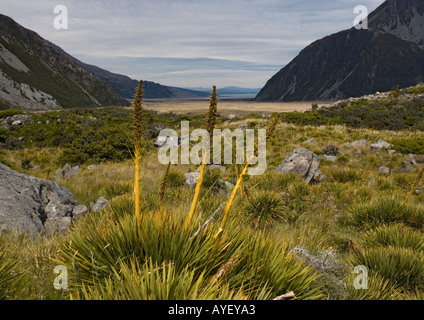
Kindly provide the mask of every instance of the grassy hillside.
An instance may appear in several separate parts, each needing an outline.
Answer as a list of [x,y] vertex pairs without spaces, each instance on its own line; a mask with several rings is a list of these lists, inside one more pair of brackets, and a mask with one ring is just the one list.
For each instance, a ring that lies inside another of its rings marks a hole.
[[[134,170],[129,139],[132,120],[130,111],[117,108],[78,110],[32,114],[33,122],[10,131],[0,129],[0,161],[21,172],[57,181],[72,192],[80,204],[90,205],[101,195],[112,201],[110,207],[99,213],[90,213],[75,223],[68,235],[48,237],[41,235],[37,239],[11,234],[0,236],[0,270],[5,276],[0,278],[0,298],[21,299],[271,299],[291,291],[300,299],[388,299],[422,299],[424,292],[424,205],[423,180],[417,179],[424,164],[411,165],[411,170],[407,172],[400,168],[410,159],[407,153],[415,151],[418,160],[424,153],[420,148],[423,135],[414,125],[398,130],[384,130],[343,124],[342,112],[335,110],[315,111],[299,115],[302,120],[288,120],[294,114],[281,114],[275,133],[267,143],[267,171],[264,175],[246,178],[231,210],[228,226],[225,230],[218,250],[214,252],[214,238],[224,212],[219,211],[214,221],[193,240],[193,235],[229,197],[229,191],[219,186],[218,179],[236,184],[238,168],[228,164],[225,171],[207,169],[200,195],[196,218],[189,227],[183,226],[193,198],[194,190],[184,186],[184,173],[196,171],[197,165],[172,165],[164,183],[167,168],[159,163],[156,150],[150,145],[160,123],[174,129],[189,116],[149,113],[144,116],[146,135],[141,167],[141,190],[142,225],[134,220],[133,181]],[[295,174],[276,175],[275,169],[299,145],[321,155],[336,150],[340,152],[334,162],[322,158],[319,170],[327,177],[322,183],[309,185]],[[53,268],[59,264],[68,266],[70,274],[70,288],[64,292],[54,290],[51,284],[54,278]],[[372,143],[380,138],[393,143],[399,152],[394,154],[385,149],[372,151],[369,147],[351,148],[344,143],[365,139]],[[253,115],[243,120],[224,124],[225,118],[218,118],[218,127],[235,129],[242,122],[250,128],[265,128],[268,119]],[[368,290],[355,290],[353,269],[360,264],[369,269]],[[68,179],[59,179],[54,176],[56,169],[66,163],[82,165],[80,173]],[[331,111],[340,116],[338,123],[333,125],[335,115],[321,118],[319,123],[304,121],[313,114],[316,118]],[[192,128],[206,127],[206,117],[202,115],[190,119]],[[404,123],[403,113],[393,113],[392,121]],[[371,105],[358,102],[353,110],[360,112]],[[383,165],[391,169],[388,173],[379,173],[378,169]],[[88,164],[100,164],[93,170],[86,169]],[[423,120],[420,113],[414,113],[418,123]],[[0,118],[5,118],[9,113],[0,113]],[[29,169],[38,165],[40,171]],[[303,143],[312,137],[315,141]]]

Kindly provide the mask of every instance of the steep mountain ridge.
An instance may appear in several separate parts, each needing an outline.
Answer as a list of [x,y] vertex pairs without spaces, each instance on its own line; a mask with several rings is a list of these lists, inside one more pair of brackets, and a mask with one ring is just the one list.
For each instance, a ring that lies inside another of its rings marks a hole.
[[416,84],[424,80],[424,52],[423,48],[424,20],[424,10],[422,1],[414,0],[388,0],[369,15],[369,30],[359,30],[352,28],[326,37],[313,43],[301,51],[297,57],[270,79],[255,99],[261,101],[329,100],[340,99],[364,95],[380,91],[392,90],[395,86],[406,87]]
[[76,63],[50,42],[44,39],[34,32],[23,27],[7,16],[0,15],[0,101],[3,107],[17,107],[25,109],[43,109],[81,107],[90,107],[112,105],[128,106],[129,102],[117,93],[110,85]]

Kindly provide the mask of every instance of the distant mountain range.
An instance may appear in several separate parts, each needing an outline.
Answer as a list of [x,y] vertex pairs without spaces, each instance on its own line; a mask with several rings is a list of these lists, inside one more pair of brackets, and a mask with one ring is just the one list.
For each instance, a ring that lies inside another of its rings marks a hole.
[[[259,93],[261,89],[262,88],[253,88],[255,89],[249,88],[244,88],[233,86],[227,86],[229,87],[217,88],[217,91],[218,95],[255,95]],[[196,87],[192,87],[190,88],[186,88],[188,89],[200,92],[207,92],[212,90],[212,88]]]
[[424,0],[387,0],[373,12],[368,17],[369,28],[360,30],[354,28],[331,35],[315,42],[300,52],[298,56],[271,78],[257,96],[255,100],[262,101],[330,100],[361,96],[379,91],[383,92],[394,89],[398,85],[402,87],[408,87],[424,81]]
[[[74,58],[75,63],[76,62],[87,70],[108,83],[122,96],[127,99],[131,99],[134,97],[139,81],[131,78],[127,76],[113,73],[95,66],[86,64]],[[146,99],[184,99],[201,98],[209,96],[209,92],[202,92],[174,87],[166,86],[150,81],[144,81],[143,92],[143,97]]]
[[[98,67],[86,64],[76,59],[54,44],[44,39],[34,32],[25,28],[7,16],[0,14],[0,109],[16,108],[42,110],[78,107],[91,107],[115,105],[120,106],[130,106],[128,99],[132,99],[139,82],[126,76],[112,73]],[[164,86],[153,82],[146,81],[144,88],[144,98],[196,98],[208,96],[210,94],[196,91]]]

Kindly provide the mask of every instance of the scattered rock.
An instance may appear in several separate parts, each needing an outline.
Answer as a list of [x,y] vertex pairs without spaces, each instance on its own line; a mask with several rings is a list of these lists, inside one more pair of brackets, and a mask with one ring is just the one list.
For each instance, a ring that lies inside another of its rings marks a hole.
[[388,150],[388,154],[390,155],[394,155],[398,153],[397,152],[396,150]]
[[378,174],[379,173],[389,174],[390,172],[390,168],[389,168],[385,166],[381,166],[378,170]]
[[194,172],[187,173],[185,174],[186,182],[185,180],[185,185],[191,188],[192,188],[196,187],[198,180],[200,176],[200,167]]
[[40,171],[41,169],[41,167],[37,165],[38,166],[35,166],[30,170],[35,171]]
[[390,149],[392,146],[391,144],[386,141],[382,139],[379,139],[377,142],[370,145],[371,150],[382,150],[384,148],[390,150]]
[[233,190],[235,186],[235,185],[227,181],[226,181],[219,179],[218,181],[221,185],[226,186],[224,187],[228,190]]
[[282,174],[290,172],[293,172],[297,174],[301,177],[308,183],[321,181],[324,178],[320,172],[318,171],[320,163],[320,159],[317,155],[305,148],[299,147],[285,159],[281,165],[277,168],[277,172]]
[[45,231],[48,236],[51,236],[55,234],[65,235],[68,231],[69,228],[72,223],[72,218],[70,217],[63,217],[59,218],[52,218],[47,220],[45,224]]
[[109,201],[103,197],[100,197],[96,202],[95,204],[91,205],[91,211],[96,213],[107,207],[109,205]]
[[415,159],[418,165],[419,164],[424,164],[424,156],[420,157]]
[[413,171],[413,168],[407,165],[403,165],[403,166],[399,168],[400,173],[401,172],[405,172],[404,173]]
[[2,120],[0,124],[4,129],[9,130],[13,128],[13,127],[25,125],[27,123],[32,121],[32,117],[28,115],[22,114],[18,114],[20,115],[16,115],[10,116]]
[[358,149],[355,154],[354,157],[357,158],[362,156],[362,151],[359,149]]
[[81,205],[74,207],[72,212],[72,216],[73,220],[77,220],[88,213],[89,211],[89,209],[84,205]]
[[316,139],[315,138],[311,138],[311,139],[305,141],[301,144],[315,143],[316,141]]
[[422,188],[418,188],[420,189],[415,190],[415,194],[419,195],[423,193],[423,189]]
[[411,164],[412,165],[417,165],[417,161],[415,160],[415,156],[414,154],[410,154],[408,155],[409,159],[408,161],[405,161],[406,166],[407,165]]
[[0,163],[0,233],[11,231],[33,235],[46,231],[46,220],[51,219],[61,220],[59,218],[71,218],[73,208],[78,205],[77,201],[69,191],[55,182],[40,179],[27,175],[21,174]]
[[80,166],[71,167],[68,163],[62,168],[59,168],[56,172],[56,176],[59,178],[70,178],[75,175],[78,174],[81,168]]
[[233,120],[237,119],[237,116],[233,114],[232,114],[230,115],[229,115],[228,119]]
[[90,171],[95,169],[100,166],[98,165],[90,165],[86,168]]
[[240,124],[236,130],[239,130],[246,131],[244,130],[248,129],[248,125],[244,123],[243,123],[241,124]]

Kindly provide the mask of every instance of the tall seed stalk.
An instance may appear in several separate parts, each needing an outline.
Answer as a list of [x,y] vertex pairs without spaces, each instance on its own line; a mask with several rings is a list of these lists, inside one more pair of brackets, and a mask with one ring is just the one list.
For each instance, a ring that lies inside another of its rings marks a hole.
[[140,170],[141,150],[143,135],[144,135],[142,121],[143,123],[143,109],[142,105],[143,91],[143,86],[144,82],[141,80],[137,89],[135,97],[133,104],[134,109],[133,112],[133,127],[134,149],[135,178],[134,184],[135,210],[135,215],[138,221],[141,215],[140,212]]
[[[249,166],[249,161],[252,159],[248,159],[245,164],[243,169],[238,177],[235,187],[234,187],[229,200],[226,206],[225,212],[219,229],[215,237],[215,242],[212,251],[212,255],[215,252],[221,240],[223,231],[224,231],[229,215],[231,209],[235,201],[236,196],[239,189],[241,188],[244,176],[247,174]],[[279,116],[275,114],[270,120],[268,126],[266,136],[266,140],[270,139],[273,135],[276,127],[279,121]],[[255,143],[255,149],[254,156],[258,156],[258,143]]]
[[424,174],[424,168],[422,168],[419,173],[410,191],[402,204],[402,206],[404,206],[408,200],[415,190],[415,189],[422,178]]
[[169,173],[171,165],[171,163],[170,161],[167,167],[163,178],[161,183],[160,190],[160,211],[163,211],[164,201],[165,199],[166,189]]
[[217,95],[216,86],[213,86],[213,90],[211,95],[210,104],[208,112],[207,126],[207,130],[210,136],[210,140],[206,142],[208,147],[204,150],[203,159],[200,169],[198,181],[196,185],[195,192],[189,213],[186,221],[184,225],[187,228],[190,224],[193,218],[196,209],[199,196],[201,188],[203,181],[204,174],[206,166],[206,162],[207,152],[210,152],[211,141],[216,124],[217,112]]

